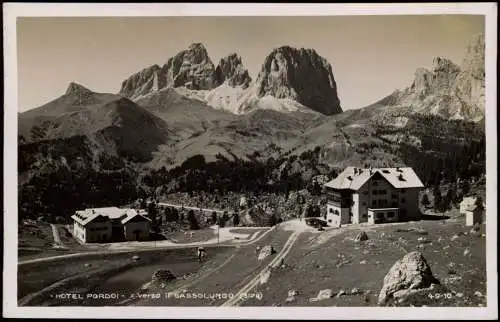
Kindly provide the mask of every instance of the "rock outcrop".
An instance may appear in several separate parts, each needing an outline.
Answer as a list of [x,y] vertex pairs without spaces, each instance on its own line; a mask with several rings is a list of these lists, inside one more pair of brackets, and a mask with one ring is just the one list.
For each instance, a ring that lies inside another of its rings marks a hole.
[[176,279],[176,276],[169,270],[163,270],[162,269],[155,271],[152,275],[152,282],[156,284],[164,284]]
[[78,105],[87,105],[96,103],[97,101],[94,96],[94,92],[80,84],[73,82],[71,82],[68,86],[68,87],[65,93],[65,96],[70,96],[74,98],[75,100],[75,104]]
[[240,55],[239,57],[235,52],[221,59],[215,71],[215,78],[218,85],[222,84],[227,81],[228,85],[233,87],[237,86],[241,86],[246,89],[252,80],[249,75],[248,70],[244,68]]
[[269,256],[275,253],[275,251],[272,245],[265,245],[260,251],[258,255],[258,261],[263,260]]
[[313,49],[298,49],[287,46],[282,46],[274,50],[267,56],[256,81],[257,93],[259,97],[269,95],[279,99],[292,99],[308,107],[313,110],[323,114],[330,115],[342,112],[339,99],[337,95],[337,87],[333,74],[331,65]]
[[173,57],[169,59],[167,63],[163,68],[166,78],[166,85],[170,87],[177,87],[184,86],[191,89],[202,90],[209,90],[214,88],[217,86],[217,82],[215,78],[215,67],[209,57],[206,48],[200,43],[194,43],[186,50],[182,51]]
[[296,298],[295,298],[299,293],[295,290],[293,289],[288,291],[288,295],[285,301],[286,302],[291,302],[295,301]]
[[420,98],[424,98],[426,95],[439,93],[446,94],[451,88],[460,70],[459,66],[448,59],[441,57],[436,57],[434,60],[434,65],[431,71],[424,68],[417,69],[415,73],[415,78],[410,88],[411,92]]
[[319,291],[317,296],[314,298],[310,298],[310,302],[313,302],[325,300],[333,297],[333,293],[334,294],[332,289],[324,289]]
[[484,119],[485,91],[484,35],[480,34],[473,38],[467,49],[465,57],[460,66],[445,57],[436,57],[433,62],[433,67],[430,69],[420,68],[416,70],[414,80],[409,87],[401,91],[396,91],[376,104],[398,106],[408,108],[413,112],[437,115],[450,119],[480,121]]
[[179,87],[184,86],[190,89],[200,90],[209,90],[218,86],[215,74],[215,67],[208,55],[206,48],[200,43],[194,43],[184,50],[169,59],[163,67],[157,65],[153,65],[131,76],[126,80],[122,82],[121,90],[119,94],[132,99],[154,92],[166,87]]
[[121,87],[120,94],[124,96],[132,99],[158,90],[161,88],[165,87],[166,79],[162,73],[162,69],[157,65],[153,65],[142,70],[130,76],[127,80],[123,81]]
[[89,89],[80,84],[74,82],[70,82],[67,89],[65,93],[66,95],[71,94],[84,94],[93,93]]
[[354,239],[355,242],[360,242],[365,241],[369,239],[366,233],[367,232],[361,231],[363,232],[358,233]]
[[453,89],[458,97],[468,103],[470,107],[471,118],[479,118],[484,115],[485,101],[485,48],[484,35],[480,34],[473,38],[467,49],[466,55],[461,65],[461,71],[456,78]]
[[402,259],[398,260],[391,268],[385,277],[383,286],[379,294],[378,301],[378,305],[385,305],[389,299],[393,297],[394,293],[403,290],[411,290],[425,288],[429,287],[433,284],[441,284],[433,275],[430,267],[421,253],[417,251],[415,251],[405,255]]

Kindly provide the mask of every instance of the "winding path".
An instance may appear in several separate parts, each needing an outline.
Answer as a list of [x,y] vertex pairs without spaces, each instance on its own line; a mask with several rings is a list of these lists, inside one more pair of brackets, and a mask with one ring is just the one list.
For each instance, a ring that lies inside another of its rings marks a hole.
[[204,208],[190,206],[186,206],[174,204],[167,203],[161,202],[156,203],[161,206],[165,206],[170,207],[181,209],[183,208],[185,209],[200,210],[200,209],[205,212],[211,212],[224,213],[224,211],[223,210]]
[[60,238],[59,232],[56,225],[52,224],[50,224],[52,229],[53,236],[55,245],[55,247],[62,248],[66,248],[66,247],[62,242]]
[[261,277],[269,271],[269,269],[273,267],[283,259],[290,251],[293,245],[300,235],[300,231],[295,231],[289,238],[282,249],[270,263],[260,272],[251,280],[237,292],[236,291],[235,295],[221,305],[222,306],[237,306],[244,299],[244,295],[248,293],[260,283]]

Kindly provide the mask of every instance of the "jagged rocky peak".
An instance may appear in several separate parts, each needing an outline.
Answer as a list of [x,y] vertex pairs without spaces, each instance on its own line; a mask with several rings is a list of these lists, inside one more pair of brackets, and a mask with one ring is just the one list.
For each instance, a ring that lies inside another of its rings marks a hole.
[[167,64],[163,66],[162,70],[166,78],[166,86],[171,87],[178,87],[185,86],[191,89],[208,90],[215,88],[217,86],[217,82],[215,78],[215,67],[208,55],[207,51],[203,44],[199,43],[193,43],[189,47],[168,60]]
[[474,36],[468,45],[466,50],[466,54],[464,59],[461,65],[462,70],[469,70],[473,77],[480,79],[485,77],[485,42],[484,35],[485,34],[481,33]]
[[144,69],[130,76],[127,80],[123,81],[121,87],[120,94],[126,97],[133,98],[152,92],[156,91],[165,86],[166,80],[161,74],[161,68],[155,64]]
[[226,80],[228,84],[233,87],[241,85],[244,88],[248,87],[252,80],[249,75],[248,70],[244,68],[241,57],[237,53],[233,53],[220,59],[219,63],[215,71],[216,80],[218,84],[223,84]]
[[484,35],[480,34],[474,37],[467,48],[464,60],[460,66],[446,58],[440,57],[435,58],[431,69],[420,68],[416,70],[414,80],[410,87],[406,88],[402,94],[389,101],[391,105],[410,107],[412,111],[423,113],[440,115],[447,118],[480,121],[484,119],[485,91],[484,52]]
[[433,68],[429,70],[425,68],[418,68],[415,72],[415,78],[410,88],[412,92],[422,97],[431,93],[442,93],[448,91],[452,86],[457,76],[460,71],[460,67],[447,58],[437,57],[433,61]]
[[92,91],[82,85],[75,82],[70,82],[70,84],[69,84],[65,94],[88,94],[92,93]]
[[467,111],[470,119],[479,120],[484,117],[485,99],[485,51],[484,34],[480,34],[475,36],[469,44],[467,48],[465,57],[461,65],[461,71],[456,78],[453,89],[456,95],[470,106]]
[[313,49],[298,49],[287,46],[283,46],[273,50],[266,58],[256,82],[259,97],[269,95],[279,98],[287,98],[292,99],[318,112],[328,115],[330,115],[342,112],[339,99],[337,93],[337,88],[330,63]]
[[453,73],[457,73],[460,71],[460,67],[456,64],[452,62],[452,61],[446,58],[438,56],[434,58],[433,63],[434,64],[433,71],[436,72]]
[[206,49],[202,43],[193,43],[187,49],[180,52],[168,60],[166,64],[161,67],[155,64],[144,69],[132,75],[122,83],[120,95],[133,99],[155,92],[163,88],[170,87],[178,87],[185,86],[191,89],[213,89],[218,85],[215,76],[215,68],[209,57]]
[[419,68],[415,71],[415,75],[414,80],[411,86],[411,90],[412,90],[423,95],[426,95],[431,88],[432,76],[432,74],[428,69],[424,68]]
[[82,85],[75,82],[70,82],[66,91],[65,96],[73,100],[73,104],[80,106],[95,103],[96,99],[94,92]]

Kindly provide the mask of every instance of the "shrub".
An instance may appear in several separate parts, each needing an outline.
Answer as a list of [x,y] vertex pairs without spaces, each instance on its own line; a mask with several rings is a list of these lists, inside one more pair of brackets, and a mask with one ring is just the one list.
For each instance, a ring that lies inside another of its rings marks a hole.
[[200,229],[199,228],[199,227],[195,214],[193,210],[189,210],[188,215],[187,213],[187,218],[189,226],[189,229],[194,230]]

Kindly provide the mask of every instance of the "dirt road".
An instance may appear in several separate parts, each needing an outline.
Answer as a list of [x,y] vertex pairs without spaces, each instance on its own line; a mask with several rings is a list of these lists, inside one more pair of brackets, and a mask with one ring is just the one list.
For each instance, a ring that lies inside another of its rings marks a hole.
[[275,255],[271,262],[262,270],[251,280],[247,284],[234,294],[234,296],[222,304],[222,306],[236,306],[247,297],[256,286],[260,283],[262,276],[268,272],[270,268],[281,262],[290,251],[293,245],[299,236],[301,232],[294,232],[289,238],[279,253]]
[[212,269],[194,282],[187,281],[183,284],[176,285],[175,289],[168,290],[156,289],[150,289],[144,293],[152,296],[159,293],[159,298],[143,298],[129,303],[129,305],[140,306],[218,306],[223,304],[232,296],[237,293],[243,296],[249,295],[243,293],[247,290],[251,291],[249,284],[262,270],[275,261],[279,260],[278,256],[282,256],[286,255],[288,249],[296,238],[292,231],[276,230],[264,237],[259,243],[259,245],[272,245],[279,252],[262,261],[258,261],[255,251],[256,244],[238,247],[230,259],[218,265],[212,265],[218,269]]

